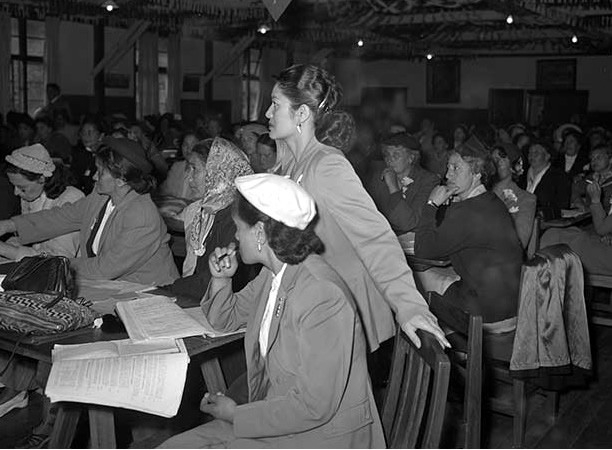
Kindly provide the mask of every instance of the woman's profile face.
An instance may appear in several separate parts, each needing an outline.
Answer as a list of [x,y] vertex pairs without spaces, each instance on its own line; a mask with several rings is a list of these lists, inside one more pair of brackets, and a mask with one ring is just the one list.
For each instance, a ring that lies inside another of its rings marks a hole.
[[96,192],[103,195],[111,195],[114,191],[116,186],[115,179],[110,172],[97,158],[95,163],[97,170],[93,177],[96,183],[95,186]]
[[235,239],[238,243],[239,252],[242,260],[245,264],[252,264],[260,262],[260,252],[257,248],[257,242],[258,234],[257,225],[251,227],[245,222],[234,212],[232,214],[232,219],[236,227]]
[[476,175],[474,175],[470,166],[458,153],[454,152],[450,155],[448,162],[446,175],[447,181],[447,186],[451,189],[455,189],[455,195],[459,196],[470,191],[475,184],[475,179]]
[[26,202],[32,202],[39,198],[42,194],[44,190],[44,184],[45,180],[43,176],[40,176],[36,181],[28,180],[24,175],[17,173],[8,173],[7,176],[9,180],[14,187],[14,194]]
[[602,149],[593,150],[590,154],[590,166],[593,171],[598,173],[606,171],[610,168],[610,157],[606,149],[602,147]]
[[204,195],[206,176],[206,163],[200,155],[192,152],[187,157],[186,175],[188,183],[193,192],[198,194],[200,196]]
[[284,139],[297,133],[297,124],[290,100],[282,93],[277,83],[274,88],[271,95],[271,104],[266,113],[266,117],[269,121],[270,138],[275,139]]
[[496,167],[500,180],[504,180],[511,176],[511,165],[510,161],[507,156],[502,154],[498,149],[494,149],[492,153],[492,158]]
[[569,156],[573,156],[577,154],[580,148],[580,144],[578,141],[577,137],[573,135],[568,135],[565,140],[564,147],[564,152]]

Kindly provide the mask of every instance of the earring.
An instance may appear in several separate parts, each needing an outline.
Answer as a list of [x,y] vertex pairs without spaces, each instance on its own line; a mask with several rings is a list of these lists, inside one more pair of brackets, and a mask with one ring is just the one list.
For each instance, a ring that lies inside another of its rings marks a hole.
[[302,124],[300,123],[298,123],[296,127],[299,134],[302,134]]
[[261,242],[258,241],[257,244],[257,248],[260,253],[262,250],[262,246]]

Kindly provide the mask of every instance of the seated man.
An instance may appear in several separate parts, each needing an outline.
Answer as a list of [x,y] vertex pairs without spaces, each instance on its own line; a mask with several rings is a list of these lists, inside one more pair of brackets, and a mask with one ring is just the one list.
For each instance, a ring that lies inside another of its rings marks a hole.
[[422,168],[419,163],[420,157],[420,145],[414,137],[404,133],[391,136],[381,143],[382,151],[386,166],[375,170],[368,187],[370,193],[378,208],[390,223],[393,230],[398,234],[414,231],[421,217],[421,211],[434,187],[440,182],[438,176]]

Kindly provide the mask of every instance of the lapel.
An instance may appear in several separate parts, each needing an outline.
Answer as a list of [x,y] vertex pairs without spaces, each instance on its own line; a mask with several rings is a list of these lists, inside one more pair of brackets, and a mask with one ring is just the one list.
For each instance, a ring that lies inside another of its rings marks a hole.
[[136,192],[132,190],[117,204],[109,216],[107,221],[102,231],[100,238],[99,245],[99,249],[102,248],[105,240],[109,234],[111,229],[111,225],[118,212],[124,209],[135,199],[140,195]]
[[270,355],[270,350],[277,338],[279,329],[280,321],[286,308],[286,305],[289,298],[289,295],[295,285],[300,265],[288,265],[282,278],[273,312],[268,339],[268,346],[266,355]]

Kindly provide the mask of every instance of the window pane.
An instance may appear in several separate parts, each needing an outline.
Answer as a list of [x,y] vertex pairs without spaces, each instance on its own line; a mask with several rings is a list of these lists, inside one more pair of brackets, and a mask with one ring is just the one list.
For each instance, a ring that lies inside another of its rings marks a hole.
[[11,26],[12,36],[18,36],[18,19],[15,18],[11,18]]
[[168,79],[168,75],[165,73],[159,73],[158,77],[159,83],[159,106],[160,114],[167,112],[166,107],[167,97]]
[[158,56],[158,63],[160,68],[167,68],[168,66],[168,57],[167,53],[162,53],[160,52]]
[[11,18],[11,54],[14,55],[19,55],[19,37],[18,20],[15,18]]
[[28,38],[34,38],[45,39],[45,21],[41,21],[27,20],[27,32]]
[[11,94],[11,100],[12,108],[18,111],[23,111],[23,92],[22,69],[22,62],[17,60],[12,60],[11,81],[11,87],[12,85]]
[[28,85],[28,113],[33,116],[36,110],[44,106],[46,93],[44,81],[44,67],[42,62],[29,62],[27,67],[28,75],[27,73]]
[[28,56],[35,56],[42,57],[44,54],[44,40],[38,39],[33,39],[27,38],[27,52]]
[[11,54],[14,55],[19,55],[19,41],[18,37],[12,37],[11,40]]

